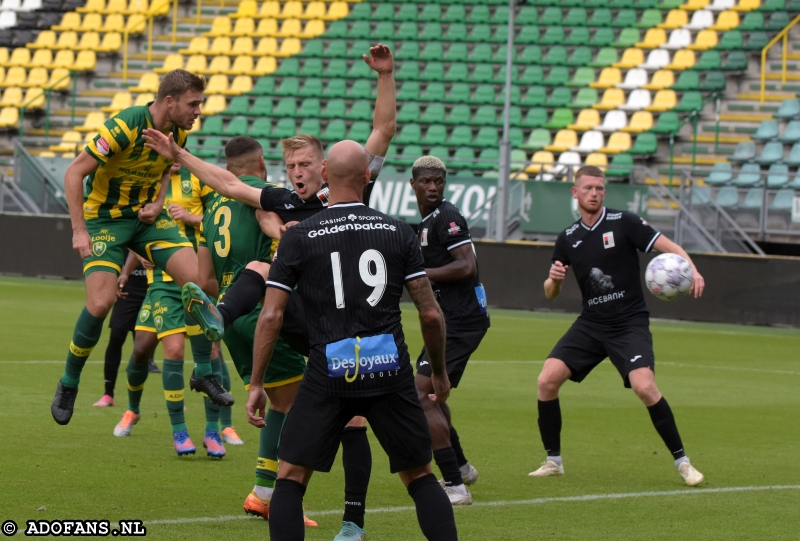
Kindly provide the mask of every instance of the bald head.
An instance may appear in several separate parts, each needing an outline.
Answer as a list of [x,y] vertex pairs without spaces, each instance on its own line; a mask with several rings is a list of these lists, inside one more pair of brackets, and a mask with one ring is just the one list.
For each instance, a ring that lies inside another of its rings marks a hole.
[[368,168],[369,164],[369,157],[362,145],[352,140],[345,140],[337,143],[330,148],[323,172],[323,177],[329,183],[332,194],[337,190],[345,189],[356,190],[360,193],[364,186],[369,180],[370,176]]

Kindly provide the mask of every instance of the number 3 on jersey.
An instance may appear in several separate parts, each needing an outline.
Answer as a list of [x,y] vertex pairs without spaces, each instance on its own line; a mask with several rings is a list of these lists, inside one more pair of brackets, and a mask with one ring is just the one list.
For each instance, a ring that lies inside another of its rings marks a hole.
[[[370,249],[363,253],[359,259],[359,272],[361,279],[366,285],[374,288],[372,292],[366,299],[371,306],[376,306],[380,301],[385,291],[387,280],[387,274],[385,261],[382,255],[378,250]],[[343,309],[345,305],[341,260],[339,252],[331,252],[331,258],[335,299],[337,309]],[[372,271],[374,263],[375,272]]]
[[221,206],[217,211],[214,217],[214,224],[219,226],[218,231],[221,236],[221,240],[214,241],[214,247],[218,256],[224,259],[229,253],[231,244],[230,241],[230,233],[229,229],[232,219],[231,209],[225,206]]

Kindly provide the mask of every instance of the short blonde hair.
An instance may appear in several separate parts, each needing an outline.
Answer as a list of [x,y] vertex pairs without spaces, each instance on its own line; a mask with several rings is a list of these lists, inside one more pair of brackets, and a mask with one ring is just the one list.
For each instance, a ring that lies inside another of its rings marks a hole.
[[318,153],[320,158],[324,158],[324,151],[322,143],[317,137],[307,134],[300,134],[285,139],[281,139],[280,143],[284,154],[287,152],[294,151],[311,145]]
[[437,157],[429,155],[418,158],[412,165],[412,178],[416,178],[421,171],[426,170],[439,171],[446,179],[447,169],[443,161]]

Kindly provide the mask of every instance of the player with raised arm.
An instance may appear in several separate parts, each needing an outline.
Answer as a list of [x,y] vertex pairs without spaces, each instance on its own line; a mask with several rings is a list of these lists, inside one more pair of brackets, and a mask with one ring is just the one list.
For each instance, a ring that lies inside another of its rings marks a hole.
[[[51,410],[56,423],[67,425],[72,416],[83,366],[100,337],[103,322],[115,301],[118,287],[117,277],[130,249],[170,274],[179,285],[196,279],[197,257],[190,241],[175,227],[157,227],[162,219],[172,223],[163,207],[172,160],[144,146],[143,130],[150,129],[167,134],[182,148],[203,103],[204,79],[182,70],[174,70],[162,78],[155,101],[146,105],[128,108],[106,121],[96,136],[68,167],[63,181],[73,229],[73,248],[83,259],[86,282],[87,302],[77,321],[67,356],[65,371],[58,383]],[[210,361],[211,345],[203,336],[191,340],[197,375],[203,390],[217,404],[232,400],[213,376]],[[83,180],[88,176],[85,195]]]
[[270,269],[266,299],[257,327],[252,380],[247,406],[249,422],[263,427],[267,395],[257,384],[267,369],[281,327],[283,312],[292,291],[297,287],[309,317],[311,350],[306,374],[285,423],[279,448],[280,468],[272,500],[271,541],[303,540],[302,500],[313,471],[330,471],[344,427],[355,414],[365,416],[389,458],[391,472],[398,473],[414,500],[421,529],[428,540],[448,541],[458,539],[451,503],[431,471],[431,443],[427,423],[414,387],[412,370],[401,324],[400,298],[405,284],[419,312],[423,335],[433,370],[434,399],[444,403],[450,391],[444,360],[445,336],[444,320],[427,279],[418,241],[408,225],[362,205],[363,187],[369,182],[368,155],[355,141],[341,141],[331,148],[323,173],[330,186],[330,205],[326,210],[287,230]]
[[[414,190],[422,220],[418,233],[427,274],[444,315],[447,329],[446,344],[446,368],[452,388],[457,387],[471,355],[476,350],[490,325],[486,304],[486,294],[480,282],[477,260],[466,221],[458,208],[443,198],[447,171],[444,163],[438,157],[426,156],[416,160],[412,167],[411,185]],[[449,405],[427,399],[433,391],[428,350],[424,347],[417,361],[416,385],[421,405],[425,411],[431,434],[434,459],[443,476],[442,482],[453,506],[472,504],[472,497],[466,486],[478,481],[478,472],[464,457],[457,431],[453,428]]]
[[551,300],[558,296],[569,269],[573,269],[582,294],[582,313],[548,356],[538,380],[538,422],[547,457],[541,467],[528,475],[538,477],[564,474],[560,448],[561,416],[558,394],[560,387],[569,379],[580,382],[608,356],[622,377],[625,387],[631,388],[646,406],[656,429],[674,458],[676,468],[687,485],[695,486],[704,481],[704,476],[691,465],[684,449],[671,408],[656,386],[654,372],[655,361],[649,323],[649,315],[642,292],[638,252],[658,251],[678,254],[692,264],[694,279],[692,291],[696,299],[702,295],[705,281],[682,248],[655,230],[644,220],[633,213],[608,209],[603,206],[605,195],[605,179],[602,170],[593,166],[585,166],[577,171],[572,193],[578,204],[581,218],[559,235],[555,245],[549,276],[544,284],[545,294]]

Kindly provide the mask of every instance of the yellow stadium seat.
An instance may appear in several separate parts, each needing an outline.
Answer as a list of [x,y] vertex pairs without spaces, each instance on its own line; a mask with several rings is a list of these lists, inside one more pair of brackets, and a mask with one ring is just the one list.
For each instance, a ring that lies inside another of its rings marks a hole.
[[254,34],[255,37],[275,37],[278,32],[277,19],[267,18],[265,19],[261,19]]
[[249,36],[254,34],[256,26],[254,18],[242,18],[237,20],[233,28],[228,35],[237,36]]
[[622,57],[619,61],[612,64],[612,67],[617,68],[628,69],[637,67],[645,62],[644,53],[642,49],[636,48],[628,48],[623,53]]
[[111,105],[101,107],[101,112],[112,114],[132,106],[133,102],[132,95],[128,92],[124,91],[122,92],[117,92],[112,99]]
[[125,17],[121,14],[111,14],[106,17],[103,27],[98,31],[103,32],[117,32],[121,33],[126,27],[126,21]]
[[82,125],[74,128],[77,132],[91,132],[96,131],[106,122],[106,117],[104,113],[95,111],[87,114]]
[[705,9],[709,4],[711,0],[687,0],[687,2],[678,9],[689,11],[693,11]]
[[339,1],[341,2],[334,2],[329,5],[327,15],[323,18],[329,21],[338,20],[348,16],[349,14],[349,7],[347,3]]
[[202,54],[194,54],[187,59],[185,70],[194,73],[202,73],[206,71],[207,67],[207,57]]
[[248,36],[244,36],[242,37],[237,37],[234,42],[229,54],[238,56],[239,55],[252,55],[255,48],[254,43],[252,38]]
[[96,55],[95,51],[88,50],[78,52],[74,66],[74,71],[94,71],[96,67]]
[[242,55],[235,57],[233,63],[225,73],[232,75],[241,75],[245,74],[250,75],[254,75],[254,61],[252,56],[248,55]]
[[76,12],[66,12],[62,17],[61,23],[50,28],[56,31],[76,31],[80,29],[81,23],[81,15]]
[[701,31],[696,35],[694,43],[688,46],[687,48],[693,50],[706,50],[714,48],[718,43],[717,31],[705,29]]
[[4,47],[0,47],[0,66],[4,65],[8,62],[9,58],[9,53],[8,49]]
[[8,69],[4,80],[3,81],[2,86],[9,87],[19,87],[23,86],[27,78],[27,73],[25,68],[19,66],[15,66]]
[[38,35],[35,41],[26,45],[29,48],[35,49],[50,48],[54,48],[56,44],[57,38],[56,33],[51,30],[42,30]]
[[277,40],[271,37],[265,37],[260,39],[257,47],[254,51],[253,54],[257,56],[272,56],[278,51],[278,47]]
[[54,60],[50,67],[57,68],[65,68],[70,69],[74,67],[75,61],[75,55],[73,51],[69,50],[61,50],[58,51]]
[[72,79],[71,78],[69,69],[63,68],[55,68],[50,73],[50,77],[47,83],[46,87],[56,91],[66,90],[70,87]]
[[121,33],[117,32],[107,32],[103,37],[98,51],[103,52],[120,52],[122,48],[122,37]]
[[225,36],[229,35],[232,29],[231,26],[231,19],[226,16],[219,16],[215,17],[212,23],[212,28],[203,35],[211,37],[221,36]]
[[8,67],[19,66],[25,66],[30,62],[31,58],[31,52],[29,49],[22,47],[18,47],[13,50],[10,56],[6,62],[3,64]]
[[252,90],[253,86],[253,82],[251,77],[247,75],[239,75],[234,78],[228,91],[222,93],[229,95],[236,95],[243,94]]
[[137,86],[130,88],[129,87],[129,91],[134,93],[149,92],[157,92],[159,84],[159,76],[154,73],[147,73],[142,75],[139,82]]
[[[141,13],[147,12],[150,7],[147,0],[130,0],[126,6],[124,13],[128,14]],[[153,7],[157,7],[155,1]]]
[[66,159],[71,159],[69,160],[75,159],[77,155],[76,152],[66,152],[60,155],[62,156],[59,157]]
[[5,68],[1,67],[0,68],[0,86],[3,86],[3,81],[5,80],[6,72]]
[[84,16],[81,26],[78,31],[82,32],[93,31],[97,31],[103,27],[103,18],[101,14],[97,13],[89,13]]
[[219,114],[226,109],[227,105],[226,98],[222,95],[212,95],[201,105],[201,114],[206,116]]
[[100,39],[100,34],[96,32],[88,32],[82,34],[79,42],[68,48],[75,50],[94,50],[99,51],[101,50]]
[[598,111],[593,109],[582,109],[579,113],[575,123],[567,126],[570,129],[578,131],[585,131],[594,129],[596,126],[600,125],[601,121],[600,116]]
[[154,14],[158,16],[165,16],[169,13],[172,3],[170,0],[153,0],[150,6],[149,11]]
[[324,34],[326,30],[325,23],[323,20],[309,20],[306,24],[300,37],[306,39],[311,39],[315,38]]
[[675,70],[683,70],[691,68],[695,65],[696,59],[694,51],[686,49],[681,49],[675,53],[670,64],[664,66],[664,69]]
[[258,11],[258,3],[254,0],[242,0],[239,4],[236,12],[228,15],[230,18],[255,17]]
[[0,101],[0,107],[8,106],[11,107],[19,107],[22,103],[23,96],[23,92],[21,87],[10,87],[5,90]]
[[623,132],[613,132],[607,142],[607,146],[599,149],[599,152],[606,154],[616,154],[628,151],[631,147],[631,139],[630,134]]
[[279,57],[286,57],[293,56],[300,53],[302,49],[301,40],[294,38],[289,38],[283,40],[280,46],[279,50],[274,53],[274,56]]
[[[50,48],[54,50],[69,49],[75,49],[78,45],[78,33],[73,31],[59,33],[56,43]],[[96,32],[89,32],[81,34],[81,39],[84,39],[88,35],[96,35]]]
[[152,92],[145,92],[137,95],[133,105],[136,106],[144,106],[151,102],[155,101],[156,94]]
[[674,90],[666,89],[657,91],[650,106],[645,107],[645,111],[649,111],[662,112],[670,110],[677,105],[677,97]]
[[302,30],[301,21],[298,19],[285,19],[281,25],[277,37],[291,38],[298,37],[302,36]]
[[690,22],[686,11],[678,9],[674,9],[669,11],[664,22],[657,25],[658,28],[669,30],[681,28]]
[[274,18],[279,17],[280,13],[280,2],[276,1],[264,1],[261,6],[258,14],[259,18]]
[[265,75],[269,75],[277,70],[277,63],[275,57],[264,56],[259,59],[253,71],[252,75],[260,76]]
[[298,18],[302,17],[303,13],[303,6],[302,2],[296,1],[289,1],[285,2],[282,10],[280,14],[280,18],[287,19]]
[[650,90],[660,90],[671,86],[675,84],[674,73],[669,70],[658,70],[653,75],[649,83],[642,86],[643,89]]
[[758,9],[761,5],[761,0],[739,0],[738,4],[731,9],[739,12],[747,12],[752,11]]
[[51,65],[53,61],[53,54],[51,50],[47,49],[40,49],[36,50],[32,57],[30,62],[26,64],[26,67],[32,68],[35,67],[46,67]]
[[574,130],[566,129],[560,129],[556,134],[551,144],[544,147],[544,150],[554,152],[561,152],[568,151],[573,147],[578,145],[578,138],[577,134]]
[[647,111],[635,111],[631,117],[629,124],[625,127],[621,129],[621,131],[631,133],[640,133],[648,130],[653,127],[653,117],[651,112]]
[[650,49],[658,48],[667,42],[667,36],[665,30],[661,28],[652,28],[648,29],[642,42],[637,43],[635,47]]
[[708,28],[709,30],[722,31],[727,31],[738,27],[740,24],[739,14],[735,11],[730,10],[726,10],[719,13],[714,24]]
[[210,95],[227,93],[229,84],[228,77],[222,74],[216,74],[208,78],[206,87],[205,94]]
[[127,17],[127,21],[124,29],[131,33],[140,33],[145,31],[146,25],[146,19],[143,15],[139,14],[134,14]]
[[109,0],[104,10],[99,10],[105,14],[120,13],[124,13],[126,10],[126,0]]
[[181,54],[176,53],[174,54],[170,54],[166,57],[162,66],[153,70],[156,73],[163,74],[171,71],[177,69],[183,69],[184,65],[184,60]]
[[185,55],[189,55],[201,53],[205,53],[209,48],[209,39],[204,36],[200,36],[192,38],[187,48],[177,51]]
[[41,109],[45,107],[46,101],[44,90],[40,87],[32,87],[27,90],[24,96],[22,104],[27,109]]
[[60,143],[49,147],[49,150],[53,152],[74,152],[83,141],[83,137],[79,132],[72,130],[63,133]]
[[55,158],[57,154],[53,152],[48,150],[49,151],[41,151],[38,153],[38,157],[43,158]]
[[326,3],[318,1],[314,1],[309,3],[308,3],[302,15],[298,17],[305,19],[317,19],[324,20],[326,16]]
[[87,0],[85,7],[79,7],[75,10],[80,13],[99,13],[105,11],[105,0]]
[[231,39],[228,37],[218,37],[213,40],[210,48],[205,54],[228,54],[231,49]]
[[29,88],[38,87],[44,87],[47,83],[49,76],[48,70],[43,67],[39,67],[33,68],[28,72],[27,78],[23,87]]
[[201,130],[202,121],[202,117],[198,117],[193,124],[191,130],[190,128],[189,133],[196,132]]
[[611,88],[622,82],[622,75],[619,68],[611,67],[606,67],[601,71],[600,75],[596,81],[589,84],[590,88]]
[[555,158],[552,152],[543,150],[534,153],[533,157],[531,159],[531,163],[526,167],[524,171],[531,174],[538,174],[544,172],[548,172],[552,169],[555,162]]
[[207,68],[204,73],[207,74],[213,74],[222,73],[227,74],[230,69],[230,57],[226,55],[219,55],[214,57],[213,57]]
[[598,167],[605,172],[608,164],[608,160],[606,155],[598,152],[594,152],[587,155],[584,161],[584,165],[592,165]]

